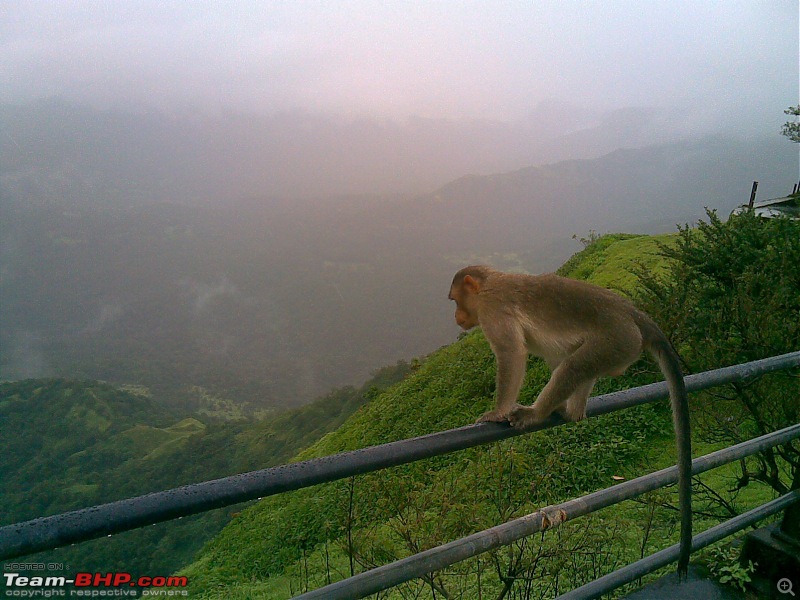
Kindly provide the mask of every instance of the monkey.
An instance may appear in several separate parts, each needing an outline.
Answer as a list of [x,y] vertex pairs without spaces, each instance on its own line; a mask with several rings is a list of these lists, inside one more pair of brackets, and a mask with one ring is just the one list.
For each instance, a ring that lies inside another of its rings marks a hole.
[[[646,350],[655,358],[668,384],[678,451],[678,481],[681,533],[678,573],[683,577],[687,574],[692,535],[691,492],[691,447],[688,399],[678,355],[662,331],[650,317],[620,295],[596,285],[551,274],[531,275],[500,272],[487,266],[476,265],[463,268],[453,278],[448,299],[456,302],[455,321],[465,331],[480,326],[495,356],[497,365],[495,407],[479,417],[477,422],[509,422],[513,428],[527,429],[543,422],[555,412],[568,421],[578,421],[586,417],[586,403],[599,376],[620,376]],[[551,377],[531,406],[523,406],[517,403],[526,370],[528,354],[543,358],[551,371]]]

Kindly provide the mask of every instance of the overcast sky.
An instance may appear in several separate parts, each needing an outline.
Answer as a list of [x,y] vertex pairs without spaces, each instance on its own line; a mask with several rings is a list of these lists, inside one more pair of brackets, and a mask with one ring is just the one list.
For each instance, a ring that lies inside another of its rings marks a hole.
[[318,2],[197,2],[153,0],[103,1],[4,1],[0,2],[0,100],[15,102],[50,96],[85,101],[99,107],[153,107],[171,112],[188,108],[270,112],[296,108],[353,115],[516,119],[544,100],[557,99],[582,107],[655,106],[734,114],[772,115],[780,123],[783,109],[798,102],[798,0],[724,1],[637,0],[488,2],[410,2],[344,1]]

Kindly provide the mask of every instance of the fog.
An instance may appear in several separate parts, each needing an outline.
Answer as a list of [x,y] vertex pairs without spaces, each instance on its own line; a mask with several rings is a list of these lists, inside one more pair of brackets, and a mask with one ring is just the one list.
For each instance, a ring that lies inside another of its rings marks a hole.
[[798,2],[609,1],[463,2],[28,2],[5,0],[0,9],[0,377],[75,376],[146,385],[185,401],[185,385],[198,385],[259,408],[304,403],[335,385],[363,382],[371,370],[432,351],[458,334],[444,292],[454,270],[472,261],[532,272],[556,268],[581,246],[576,240],[594,231],[663,232],[705,216],[704,206],[726,214],[747,200],[753,180],[760,180],[759,199],[785,195],[798,180],[798,147],[779,135],[785,108],[798,103]]
[[[50,156],[53,147],[69,146],[69,169],[61,168],[55,187],[83,182],[78,194],[86,196],[111,172],[123,188],[96,192],[126,202],[137,200],[218,202],[245,197],[321,197],[345,194],[427,193],[465,174],[491,174],[572,158],[595,158],[621,147],[639,147],[722,132],[727,135],[775,137],[786,118],[782,110],[798,100],[798,8],[796,2],[519,2],[268,2],[22,2],[11,0],[0,4],[0,102],[21,105],[52,98],[110,114],[102,115],[49,108],[31,116],[3,115],[2,162],[31,174],[28,156]],[[6,190],[20,183],[5,177]]]
[[589,113],[630,106],[679,109],[708,121],[760,128],[781,121],[781,110],[798,98],[798,6],[794,0],[762,2],[670,1],[404,2],[168,2],[148,0],[120,3],[90,2],[25,2],[6,0],[0,7],[0,99],[15,102],[54,95],[104,108],[220,111],[233,110],[266,114],[295,109],[318,112],[403,119],[409,116],[522,120],[540,103],[556,98]]

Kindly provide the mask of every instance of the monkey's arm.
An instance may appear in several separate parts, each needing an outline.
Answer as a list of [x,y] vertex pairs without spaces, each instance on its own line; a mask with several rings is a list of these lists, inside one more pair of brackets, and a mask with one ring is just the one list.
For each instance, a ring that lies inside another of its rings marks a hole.
[[524,344],[522,333],[518,331],[506,332],[501,336],[492,335],[497,332],[484,330],[495,354],[497,362],[496,389],[496,400],[495,409],[485,413],[477,421],[506,421],[513,408],[517,406],[517,402],[522,384],[525,376],[528,352]]

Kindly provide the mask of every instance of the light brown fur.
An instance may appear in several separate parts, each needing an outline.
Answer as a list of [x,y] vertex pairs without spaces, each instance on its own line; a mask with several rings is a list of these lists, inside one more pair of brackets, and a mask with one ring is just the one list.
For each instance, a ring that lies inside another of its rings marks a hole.
[[[535,276],[500,272],[485,266],[471,266],[461,270],[454,276],[449,295],[456,303],[455,321],[465,330],[480,326],[497,358],[496,407],[480,416],[478,422],[509,422],[514,427],[526,429],[542,422],[556,411],[567,421],[577,421],[585,418],[587,401],[598,376],[620,376],[646,349],[655,357],[669,385],[679,454],[679,492],[682,518],[681,551],[678,568],[681,574],[686,573],[691,543],[691,456],[687,396],[677,355],[667,339],[652,319],[621,296],[595,285],[550,274]],[[532,406],[522,406],[517,402],[525,374],[528,353],[543,358],[552,371],[551,377]]]

